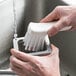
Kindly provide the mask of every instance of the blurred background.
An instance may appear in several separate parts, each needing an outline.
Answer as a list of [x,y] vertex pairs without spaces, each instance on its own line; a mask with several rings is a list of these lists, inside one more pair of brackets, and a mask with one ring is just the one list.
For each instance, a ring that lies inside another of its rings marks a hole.
[[[67,6],[72,5],[76,5],[76,1],[74,0],[15,0],[16,7],[15,5],[16,12],[16,16],[17,28],[18,37],[21,37],[25,35],[29,22],[38,22],[44,17],[50,13],[55,7],[60,5],[64,6],[65,5]],[[9,67],[9,61],[10,53],[10,49],[12,46],[12,42],[14,31],[14,24],[13,7],[13,0],[0,0],[0,67],[1,69]],[[72,32],[68,31],[69,32],[61,32],[51,38],[50,39],[51,43],[55,44],[60,50],[61,69],[61,73],[62,75],[60,76],[76,76],[76,59],[75,61],[76,55],[76,31]]]

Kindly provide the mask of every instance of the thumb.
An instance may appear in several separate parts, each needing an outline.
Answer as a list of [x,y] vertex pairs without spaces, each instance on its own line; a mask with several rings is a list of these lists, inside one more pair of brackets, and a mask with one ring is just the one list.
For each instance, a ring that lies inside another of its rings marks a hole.
[[49,29],[47,33],[48,33],[49,36],[52,36],[59,32],[60,30],[69,25],[67,19],[65,18],[63,18],[58,21],[56,23],[53,27]]

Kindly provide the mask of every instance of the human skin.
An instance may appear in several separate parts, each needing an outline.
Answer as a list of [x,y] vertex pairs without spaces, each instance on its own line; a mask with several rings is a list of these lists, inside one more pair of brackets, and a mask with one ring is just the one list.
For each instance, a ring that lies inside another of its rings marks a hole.
[[60,76],[59,60],[59,49],[53,45],[51,45],[52,51],[52,53],[48,55],[44,56],[33,56],[19,51],[14,49],[11,49],[11,52],[12,56],[10,58],[10,66],[13,71],[20,76]]
[[55,35],[57,33],[63,28],[67,26],[72,26],[72,28],[68,30],[74,31],[75,29],[76,31],[76,7],[74,6],[57,6],[54,10],[40,21],[41,22],[46,22],[44,23],[51,22],[57,20],[57,23],[55,25],[54,24],[52,28],[50,28],[49,32],[48,30],[48,35],[51,36]]
[[[44,56],[34,56],[18,51],[14,49],[11,50],[12,57],[11,55],[10,59],[10,63],[11,69],[19,75],[22,76],[60,76],[59,60],[59,58],[58,47],[57,49],[54,45],[50,46],[52,47],[52,53],[50,55]],[[73,27],[69,30],[76,30],[76,7],[72,6],[57,6],[52,12],[40,21],[41,22],[51,22],[57,20],[57,23],[48,31],[48,35],[51,36],[55,35],[57,33],[63,28],[67,26],[71,26]]]

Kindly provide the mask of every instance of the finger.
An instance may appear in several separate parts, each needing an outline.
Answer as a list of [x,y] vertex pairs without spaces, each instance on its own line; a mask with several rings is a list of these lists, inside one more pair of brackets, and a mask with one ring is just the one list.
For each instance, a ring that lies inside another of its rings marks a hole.
[[53,10],[53,11],[40,21],[41,22],[50,22],[58,19],[58,14],[56,9]]
[[49,37],[56,35],[54,34],[58,33],[58,29],[57,28],[53,26],[53,27],[50,28],[47,33],[49,35],[47,36],[51,36]]
[[52,25],[54,26],[47,31],[49,32],[47,32],[49,36],[52,36],[59,32],[61,29],[67,26],[69,26],[67,18],[63,18],[59,20],[60,21],[57,21],[55,25]]
[[12,69],[15,74],[16,72],[16,75],[21,76],[27,76],[25,72],[25,75],[24,72],[20,69],[15,66],[11,66],[11,70]]
[[26,69],[22,70],[19,68],[13,65],[10,65],[12,70],[18,75],[21,76],[29,76],[30,71],[29,71]]
[[33,56],[29,54],[27,54],[23,52],[17,51],[19,50],[11,49],[11,51],[12,55],[21,60],[25,62],[29,62],[36,63],[36,58],[35,60],[36,56]]
[[11,63],[10,66],[14,73],[16,73],[18,75],[22,75],[22,70],[17,67],[12,65]]
[[10,64],[12,64],[12,65],[17,67],[22,70],[26,70],[25,69],[29,71],[33,70],[32,69],[32,67],[28,62],[24,62],[12,56],[11,56],[10,60]]
[[15,66],[21,69],[25,66],[23,66],[24,64],[25,63],[15,57],[13,56],[11,56],[10,59],[10,63]]
[[[20,60],[14,59],[14,61],[10,63],[10,66],[12,70],[15,72],[15,73],[20,75],[20,74],[24,74],[25,72],[26,76],[29,76],[32,74],[35,76],[37,72],[36,72],[36,68],[34,69],[34,66],[32,66],[31,64],[28,63],[28,64],[25,62],[25,64],[22,65],[21,62],[19,61]],[[16,63],[19,62],[19,63]],[[20,64],[19,64],[20,63]],[[21,66],[20,65],[21,65]],[[21,76],[22,76],[22,75]],[[24,76],[25,76],[25,75]]]

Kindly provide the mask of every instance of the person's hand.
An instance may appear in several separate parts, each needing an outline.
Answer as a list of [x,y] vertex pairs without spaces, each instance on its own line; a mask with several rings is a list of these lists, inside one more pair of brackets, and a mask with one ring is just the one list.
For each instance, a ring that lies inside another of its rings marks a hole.
[[14,49],[11,50],[12,56],[10,58],[10,66],[13,71],[20,76],[60,76],[59,60],[59,52],[58,48],[57,48],[53,45],[51,45],[52,49],[52,53],[46,56],[34,56],[21,52]]
[[48,35],[52,36],[59,32],[61,29],[67,26],[71,26],[73,27],[69,30],[76,30],[76,7],[72,6],[57,6],[52,12],[40,21],[41,22],[52,22],[50,21],[58,20],[58,22],[52,27],[54,28],[52,28],[48,31]]

